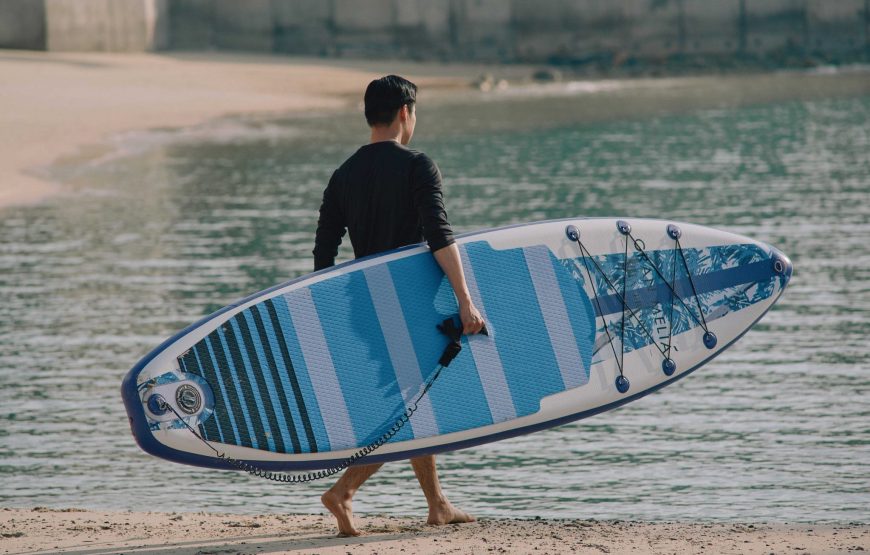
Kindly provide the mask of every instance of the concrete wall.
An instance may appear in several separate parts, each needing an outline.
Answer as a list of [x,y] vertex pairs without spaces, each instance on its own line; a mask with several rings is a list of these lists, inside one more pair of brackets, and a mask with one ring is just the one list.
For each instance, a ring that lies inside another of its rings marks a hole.
[[214,22],[215,4],[214,0],[170,0],[168,16],[169,22],[169,28],[168,49],[196,50],[212,48],[215,41],[215,26]]
[[44,0],[46,35],[46,49],[57,51],[94,51],[133,52],[162,49],[168,44],[169,30],[166,18],[168,0]]
[[688,54],[715,55],[721,53],[728,53],[740,51],[742,47],[741,0],[717,0],[713,2],[706,0],[684,0],[683,5],[685,35],[684,46],[684,52]]
[[45,19],[44,6],[41,1],[25,0],[0,0],[0,48],[39,49],[43,49],[45,45]]
[[99,50],[132,51],[163,49],[224,49],[326,56],[525,62],[617,65],[638,61],[716,57],[753,57],[812,56],[830,58],[870,56],[870,0],[0,0],[0,46],[57,50]]
[[296,53],[301,55],[332,56],[337,54],[331,40],[335,31],[333,3],[325,0],[273,0],[272,6],[273,28],[273,47],[275,51]]
[[[793,49],[805,44],[807,33],[806,0],[766,0],[762,2],[748,2],[746,17],[746,47],[749,52],[756,53],[761,53],[786,49]],[[833,0],[838,2],[844,0]]]
[[[867,16],[870,11],[870,3],[866,0],[807,0],[807,46],[810,51],[821,53],[838,53],[857,49],[864,45],[870,46],[867,26],[870,20]],[[863,21],[864,25],[859,24]]]
[[143,51],[164,49],[168,46],[171,31],[168,18],[169,0],[0,0],[0,48],[18,48],[39,50],[108,51]]

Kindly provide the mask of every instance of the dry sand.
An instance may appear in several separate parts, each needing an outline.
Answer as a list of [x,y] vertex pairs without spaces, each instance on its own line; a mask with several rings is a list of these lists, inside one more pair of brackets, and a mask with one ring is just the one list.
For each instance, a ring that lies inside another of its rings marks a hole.
[[334,110],[357,105],[369,80],[387,72],[403,71],[426,91],[465,90],[476,67],[377,62],[332,62],[276,56],[210,53],[161,55],[151,54],[57,53],[0,50],[0,206],[34,202],[58,190],[60,186],[40,178],[33,170],[98,146],[111,135],[125,131],[164,127],[188,127],[227,114],[259,114]]
[[870,525],[803,525],[658,523],[582,520],[484,520],[471,524],[439,527],[427,526],[418,519],[376,516],[358,518],[364,536],[357,538],[336,538],[332,519],[318,515],[269,515],[247,516],[224,514],[84,511],[79,509],[8,509],[0,509],[0,553],[70,553],[96,555],[113,553],[182,554],[276,553],[356,553],[532,553],[536,554],[587,553],[635,553],[795,554],[861,553],[870,550]]

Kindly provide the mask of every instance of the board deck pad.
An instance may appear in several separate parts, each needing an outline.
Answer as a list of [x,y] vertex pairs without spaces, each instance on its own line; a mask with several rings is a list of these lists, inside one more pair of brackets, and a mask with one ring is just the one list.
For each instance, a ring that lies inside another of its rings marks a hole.
[[[436,325],[459,311],[449,283],[429,253],[422,253],[386,264],[354,272],[263,301],[240,312],[178,359],[183,371],[203,377],[216,396],[215,416],[201,424],[200,431],[207,440],[284,453],[302,453],[361,447],[374,441],[396,420],[434,370],[447,339],[436,330]],[[541,398],[588,382],[595,332],[592,303],[571,273],[544,245],[498,251],[482,241],[463,245],[460,253],[472,297],[488,324],[492,336],[462,337],[462,344],[472,355],[457,358],[441,376],[409,424],[391,440],[400,441],[464,430],[500,422],[538,412]]]

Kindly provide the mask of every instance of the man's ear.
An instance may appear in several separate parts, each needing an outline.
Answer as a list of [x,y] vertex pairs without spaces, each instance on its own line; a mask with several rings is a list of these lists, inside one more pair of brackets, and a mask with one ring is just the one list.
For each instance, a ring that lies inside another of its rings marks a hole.
[[404,122],[408,120],[410,116],[409,109],[407,103],[400,108],[399,113],[400,121]]

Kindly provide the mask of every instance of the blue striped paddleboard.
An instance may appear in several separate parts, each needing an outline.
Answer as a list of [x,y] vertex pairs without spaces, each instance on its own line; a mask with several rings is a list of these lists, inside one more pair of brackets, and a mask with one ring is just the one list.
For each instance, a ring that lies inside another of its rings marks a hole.
[[[742,236],[695,225],[644,219],[577,218],[510,226],[460,235],[457,239],[468,287],[487,324],[489,335],[462,336],[460,353],[438,376],[406,425],[361,462],[382,462],[473,446],[562,424],[617,407],[686,376],[732,344],[766,313],[781,295],[792,274],[791,261],[774,247]],[[452,289],[426,246],[415,245],[346,263],[294,279],[231,304],[174,335],[142,359],[123,379],[122,393],[135,439],[146,452],[177,462],[224,469],[233,467],[217,454],[268,470],[332,469],[386,434],[438,369],[438,360],[449,340],[435,326],[458,312]]]

